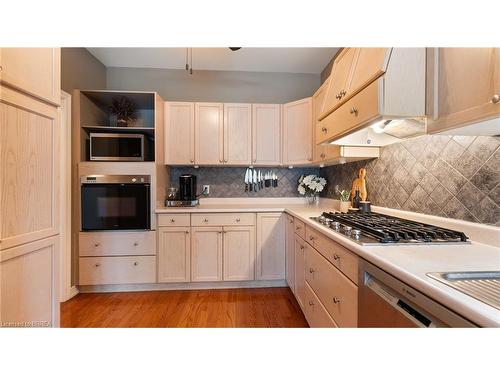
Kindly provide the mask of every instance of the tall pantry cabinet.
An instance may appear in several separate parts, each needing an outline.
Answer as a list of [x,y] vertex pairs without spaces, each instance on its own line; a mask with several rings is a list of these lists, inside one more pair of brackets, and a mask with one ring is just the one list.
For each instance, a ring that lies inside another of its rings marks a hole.
[[0,53],[0,261],[0,326],[59,326],[59,168],[59,121],[58,108],[60,100],[60,48],[1,48]]

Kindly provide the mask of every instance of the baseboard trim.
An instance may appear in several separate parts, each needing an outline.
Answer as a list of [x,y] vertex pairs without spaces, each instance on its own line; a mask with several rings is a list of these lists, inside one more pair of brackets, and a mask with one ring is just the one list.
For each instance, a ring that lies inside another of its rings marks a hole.
[[286,280],[271,280],[269,281],[251,281],[229,282],[203,282],[181,283],[167,283],[145,284],[134,284],[112,285],[78,286],[79,293],[92,293],[115,292],[151,291],[174,290],[189,290],[214,289],[254,288],[277,287],[283,287],[287,286]]
[[79,290],[77,286],[72,286],[70,289],[69,298],[67,299],[70,299],[74,297],[78,294],[79,294]]

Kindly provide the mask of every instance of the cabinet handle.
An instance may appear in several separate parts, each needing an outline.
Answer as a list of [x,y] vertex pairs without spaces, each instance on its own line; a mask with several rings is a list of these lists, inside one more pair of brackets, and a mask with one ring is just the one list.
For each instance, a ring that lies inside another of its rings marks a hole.
[[220,161],[218,162],[223,163],[223,160],[221,159],[218,160]]
[[354,114],[356,117],[358,114],[358,109],[354,107],[352,107],[350,111],[350,114]]
[[289,223],[293,223],[293,219],[289,219]]
[[326,156],[325,153],[321,153],[320,156],[323,160]]
[[310,268],[309,271],[310,273],[314,273],[316,271],[312,268]]
[[96,262],[95,267],[99,267],[100,265],[101,264],[97,263]]
[[346,89],[345,91],[344,89],[340,91],[340,98],[344,97],[346,94]]
[[301,250],[304,250],[304,246],[302,244],[300,247]]
[[138,262],[136,261],[132,264],[135,266],[139,265],[138,264]]
[[240,222],[241,220],[239,217],[235,219],[236,222]]
[[187,229],[185,232],[185,234],[189,234],[190,233]]
[[137,246],[140,244],[138,242],[134,242],[133,245],[133,246]]
[[190,159],[190,162],[193,163],[194,163],[194,159]]
[[328,131],[328,129],[326,127],[322,127],[321,130],[325,135]]
[[205,218],[203,221],[206,223],[208,223],[208,218]]
[[333,297],[333,303],[336,304],[340,303],[341,302],[340,298],[336,297]]
[[171,223],[175,223],[175,219],[171,218],[170,221]]
[[335,261],[336,259],[337,261],[340,260],[340,256],[336,254],[335,253],[333,257]]
[[313,301],[309,301],[309,306],[314,306],[314,302]]
[[500,94],[496,94],[492,96],[491,102],[494,104],[496,104],[500,102]]
[[300,230],[302,228],[300,226],[296,226],[296,230]]
[[314,240],[314,236],[310,235],[309,238],[309,240],[313,241]]
[[95,243],[94,244],[95,247],[99,247],[100,245],[101,244],[97,242]]
[[256,163],[257,159],[255,157],[253,160],[253,163]]
[[336,97],[337,100],[340,100],[341,98],[340,92],[338,93],[337,93],[335,97]]

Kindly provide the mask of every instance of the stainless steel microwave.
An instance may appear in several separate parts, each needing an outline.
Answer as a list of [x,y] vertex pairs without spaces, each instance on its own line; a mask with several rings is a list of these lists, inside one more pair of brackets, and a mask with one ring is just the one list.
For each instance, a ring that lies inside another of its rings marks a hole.
[[125,134],[103,133],[90,133],[90,146],[89,148],[91,161],[144,161],[144,134]]

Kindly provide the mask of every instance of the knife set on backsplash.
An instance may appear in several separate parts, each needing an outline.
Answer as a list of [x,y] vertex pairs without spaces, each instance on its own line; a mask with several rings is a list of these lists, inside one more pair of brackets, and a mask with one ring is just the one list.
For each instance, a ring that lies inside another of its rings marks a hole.
[[245,185],[245,192],[255,192],[265,188],[271,187],[276,188],[278,185],[278,179],[276,173],[270,171],[263,173],[259,170],[258,171],[252,168],[247,168],[244,179]]

